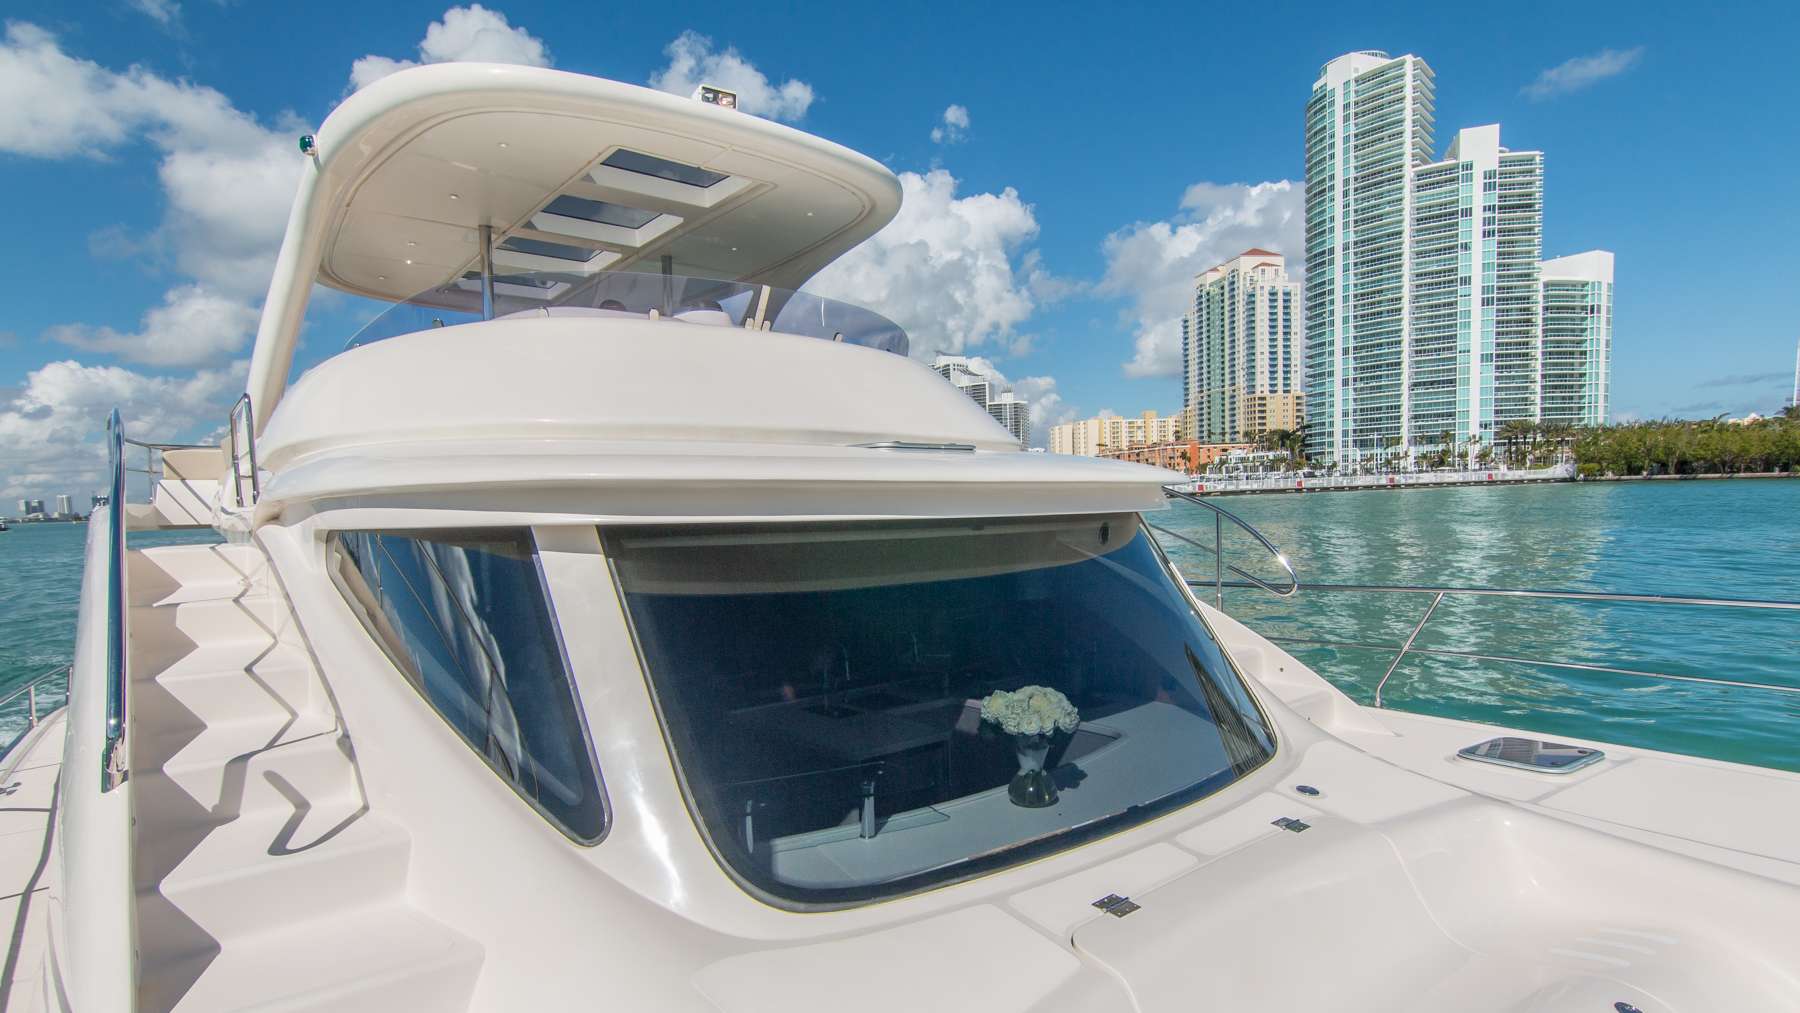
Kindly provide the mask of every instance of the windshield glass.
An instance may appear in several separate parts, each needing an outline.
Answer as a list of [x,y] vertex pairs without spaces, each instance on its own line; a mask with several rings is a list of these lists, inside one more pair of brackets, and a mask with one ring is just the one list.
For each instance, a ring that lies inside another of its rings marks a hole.
[[[497,275],[494,280],[494,313],[495,319],[540,316],[671,319],[700,324],[765,330],[863,345],[906,356],[909,346],[907,336],[897,324],[870,310],[807,293],[747,283],[661,274],[608,271],[586,276],[546,271]],[[432,289],[391,307],[357,332],[345,346],[349,349],[395,336],[482,320],[482,288],[479,274],[469,274],[452,284]]]
[[1274,750],[1269,726],[1172,577],[1135,514],[1080,518],[736,529],[631,529],[612,532],[608,543],[655,695],[692,805],[714,849],[743,882],[770,898],[807,905],[852,903],[926,888],[1121,829],[1217,790],[1261,764]]

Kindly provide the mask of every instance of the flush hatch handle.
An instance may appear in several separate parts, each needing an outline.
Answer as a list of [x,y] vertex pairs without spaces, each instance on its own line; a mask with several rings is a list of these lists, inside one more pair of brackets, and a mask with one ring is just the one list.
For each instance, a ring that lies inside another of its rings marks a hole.
[[1140,905],[1126,897],[1115,894],[1110,894],[1093,902],[1092,906],[1106,913],[1118,918],[1122,918],[1140,909]]

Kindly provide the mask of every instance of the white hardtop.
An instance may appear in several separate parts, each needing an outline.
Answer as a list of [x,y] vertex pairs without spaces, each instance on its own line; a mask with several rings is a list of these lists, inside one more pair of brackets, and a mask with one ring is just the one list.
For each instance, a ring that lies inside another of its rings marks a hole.
[[584,516],[951,516],[1073,513],[1160,508],[1163,485],[1183,480],[1179,473],[1116,461],[1020,453],[1016,439],[964,394],[921,363],[889,352],[807,337],[664,320],[538,316],[481,322],[424,331],[355,348],[314,367],[292,387],[258,443],[259,464],[270,473],[258,513],[337,497],[414,497],[422,491],[496,494],[528,488],[541,509],[563,511],[553,488],[578,488]]
[[496,274],[559,271],[578,276],[613,270],[653,271],[796,288],[820,268],[879,229],[899,210],[900,188],[892,173],[869,158],[831,142],[755,116],[619,82],[540,68],[461,63],[409,68],[345,99],[317,131],[293,208],[257,337],[248,387],[259,423],[268,418],[285,385],[297,333],[313,280],[360,295],[399,301],[480,270],[480,229],[492,229]]

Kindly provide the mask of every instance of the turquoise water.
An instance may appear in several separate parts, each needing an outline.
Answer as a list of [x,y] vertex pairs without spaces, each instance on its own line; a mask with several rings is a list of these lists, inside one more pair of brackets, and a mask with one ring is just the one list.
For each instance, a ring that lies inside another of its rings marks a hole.
[[[88,526],[84,524],[43,523],[17,525],[0,534],[0,698],[44,671],[71,663]],[[216,534],[205,531],[132,534],[130,544],[134,548],[173,543],[218,541]],[[0,743],[7,741],[26,723],[26,701],[22,698],[0,707]],[[59,677],[42,690],[58,704],[65,690]]]
[[[1288,554],[1304,582],[1592,590],[1800,601],[1800,480],[1598,483],[1226,497],[1215,501],[1255,525]],[[1392,707],[1800,771],[1800,695],[1698,685],[1518,663],[1408,655],[1388,682],[1384,702]],[[1635,604],[1445,597],[1414,647],[1800,687],[1800,613]],[[1400,645],[1431,603],[1431,595],[1304,592],[1289,601],[1245,589],[1225,593],[1226,609],[1265,636]],[[1299,658],[1365,704],[1396,651],[1283,644]],[[1212,557],[1176,543],[1170,554],[1191,578],[1212,578]],[[1181,505],[1176,516],[1211,545],[1211,518],[1201,507]],[[1261,550],[1246,538],[1227,536],[1227,560],[1254,560]],[[1273,583],[1271,566],[1245,566]]]
[[[1658,592],[1800,601],[1800,480],[1572,484],[1230,497],[1217,501],[1259,527],[1289,554],[1304,581]],[[1386,703],[1412,710],[1800,770],[1800,695],[1695,685],[1514,663],[1409,655],[1387,685]],[[1800,686],[1800,612],[1749,612],[1664,606],[1446,598],[1416,643],[1417,647]],[[68,663],[74,632],[86,528],[81,525],[22,525],[0,535],[0,697],[39,671]],[[1226,608],[1265,635],[1343,642],[1399,644],[1414,629],[1430,596],[1306,592],[1286,601],[1247,589],[1226,592]],[[1394,651],[1289,645],[1295,654],[1360,701],[1368,702]],[[1161,518],[1211,541],[1210,513],[1185,503]],[[1170,553],[1191,577],[1211,576],[1211,557],[1176,543]],[[209,532],[133,535],[133,546],[214,540]],[[1241,536],[1227,535],[1228,558],[1255,561],[1261,550]],[[23,722],[21,701],[0,709],[0,735],[11,735]],[[1273,577],[1266,564],[1251,571]]]

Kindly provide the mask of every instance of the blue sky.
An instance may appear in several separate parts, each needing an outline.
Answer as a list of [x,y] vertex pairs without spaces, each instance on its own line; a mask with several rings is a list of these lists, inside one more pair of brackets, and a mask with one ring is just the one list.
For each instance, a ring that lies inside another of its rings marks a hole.
[[[910,203],[895,227],[818,286],[849,298],[876,276],[892,283],[877,304],[927,344],[984,356],[1054,417],[1179,407],[1178,379],[1168,373],[1171,324],[1191,274],[1252,244],[1298,252],[1302,106],[1321,63],[1352,48],[1419,53],[1436,69],[1439,150],[1458,127],[1499,121],[1505,145],[1546,151],[1546,256],[1604,247],[1617,253],[1614,406],[1626,418],[1776,410],[1788,392],[1800,330],[1799,186],[1791,42],[1800,32],[1793,7],[1515,3],[1502,15],[1445,5],[1259,5],[1250,11],[1195,4],[893,8],[582,4],[505,0],[474,11],[438,3],[272,4],[243,0],[119,0],[10,9],[0,59],[0,119],[0,187],[13,241],[0,248],[0,497],[85,490],[96,458],[91,437],[107,404],[122,401],[144,429],[193,435],[215,429],[233,393],[291,190],[292,138],[327,115],[358,74],[371,75],[395,61],[496,55],[639,83],[725,73],[763,80],[762,111],[870,154],[905,175]],[[368,307],[327,299],[308,329],[302,367],[339,346]]]

